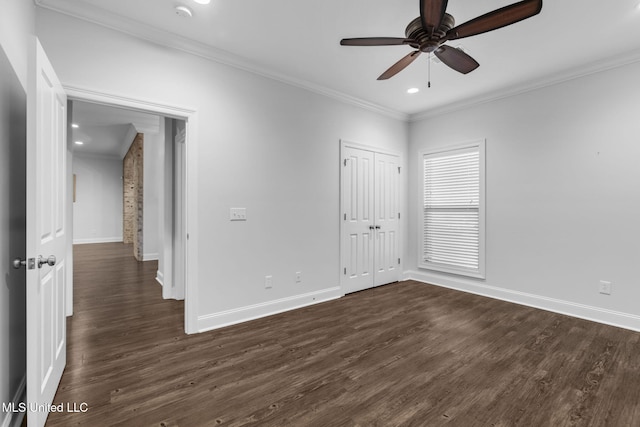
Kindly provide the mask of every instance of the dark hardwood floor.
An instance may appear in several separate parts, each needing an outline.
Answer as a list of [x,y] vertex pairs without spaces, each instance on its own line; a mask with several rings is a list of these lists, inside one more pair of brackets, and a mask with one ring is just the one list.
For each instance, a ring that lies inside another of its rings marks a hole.
[[68,323],[68,363],[54,403],[88,404],[85,413],[51,413],[47,426],[246,426],[547,426],[640,426],[640,334],[578,319],[415,282],[403,282],[364,291],[333,301],[206,333],[188,336],[183,333],[183,302],[161,300],[161,288],[155,281],[156,262],[138,263],[129,255],[131,250],[121,244],[80,245],[75,248],[75,313]]

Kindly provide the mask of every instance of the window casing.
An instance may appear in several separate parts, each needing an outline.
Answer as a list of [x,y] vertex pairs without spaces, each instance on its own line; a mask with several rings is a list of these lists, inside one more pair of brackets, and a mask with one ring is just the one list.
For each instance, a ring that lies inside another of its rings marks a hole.
[[420,267],[428,269],[480,278],[484,278],[484,242],[485,238],[484,227],[485,141],[478,141],[466,145],[426,152],[422,156],[423,186],[422,211],[422,237],[420,259]]

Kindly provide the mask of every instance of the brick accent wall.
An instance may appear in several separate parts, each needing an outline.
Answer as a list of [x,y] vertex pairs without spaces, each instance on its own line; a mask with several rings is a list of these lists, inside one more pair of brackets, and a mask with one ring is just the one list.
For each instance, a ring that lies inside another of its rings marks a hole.
[[135,258],[139,261],[143,261],[143,211],[144,207],[143,202],[143,163],[144,135],[139,132],[136,136],[123,160],[123,230],[123,239],[125,244],[129,244],[133,243],[133,250]]

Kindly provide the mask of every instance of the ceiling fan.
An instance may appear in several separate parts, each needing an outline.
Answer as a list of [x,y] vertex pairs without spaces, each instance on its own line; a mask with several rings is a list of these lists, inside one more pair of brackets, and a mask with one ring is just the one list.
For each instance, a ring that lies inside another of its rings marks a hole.
[[510,25],[538,14],[542,8],[542,0],[524,0],[495,10],[475,18],[455,27],[455,18],[446,12],[448,0],[420,0],[420,16],[409,23],[405,31],[406,38],[385,37],[347,38],[341,40],[340,44],[344,46],[373,46],[408,45],[416,49],[401,59],[378,77],[378,80],[386,80],[400,72],[409,65],[422,53],[434,53],[438,59],[451,68],[465,75],[479,67],[479,63],[462,50],[443,44],[448,41],[459,39],[495,30]]

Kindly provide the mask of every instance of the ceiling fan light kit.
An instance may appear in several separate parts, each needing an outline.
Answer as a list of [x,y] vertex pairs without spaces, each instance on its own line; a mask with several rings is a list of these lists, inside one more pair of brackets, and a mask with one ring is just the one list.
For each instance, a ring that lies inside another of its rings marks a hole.
[[410,22],[405,31],[405,38],[385,37],[350,38],[342,39],[340,44],[344,46],[374,46],[407,45],[415,49],[397,62],[379,76],[377,80],[385,80],[392,77],[407,67],[422,53],[434,54],[441,62],[464,75],[479,67],[479,63],[461,49],[449,46],[444,43],[450,40],[455,40],[488,32],[510,25],[538,14],[542,8],[542,0],[524,0],[498,9],[480,16],[457,26],[452,15],[446,13],[448,0],[420,0],[420,16]]

